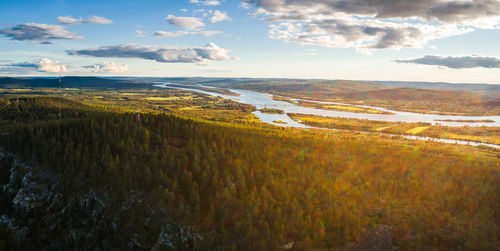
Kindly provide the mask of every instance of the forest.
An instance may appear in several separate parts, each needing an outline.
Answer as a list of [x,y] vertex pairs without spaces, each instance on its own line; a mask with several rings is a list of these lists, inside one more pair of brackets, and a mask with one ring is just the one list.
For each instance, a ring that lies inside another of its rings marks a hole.
[[134,110],[126,107],[110,109],[98,102],[80,101],[63,98],[26,96],[22,98],[0,98],[1,141],[0,172],[3,189],[1,195],[0,249],[131,249],[274,250],[292,245],[294,249],[387,250],[493,250],[500,246],[500,155],[496,149],[405,140],[398,138],[320,130],[304,130],[265,126],[254,123],[230,123],[179,114],[176,110],[160,109],[141,112],[140,121],[135,120]]

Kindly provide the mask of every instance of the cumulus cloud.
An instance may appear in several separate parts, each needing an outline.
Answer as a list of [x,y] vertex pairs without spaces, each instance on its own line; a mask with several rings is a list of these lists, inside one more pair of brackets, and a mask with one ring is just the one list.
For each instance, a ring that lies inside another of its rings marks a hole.
[[312,20],[308,22],[296,22],[294,23],[286,22],[270,25],[269,34],[271,38],[297,43],[304,45],[318,45],[326,47],[340,47],[345,48],[354,47],[360,50],[365,49],[398,49],[404,47],[421,47],[431,40],[449,36],[463,34],[470,31],[470,28],[463,28],[454,26],[438,27],[421,24],[416,24],[394,23],[375,20],[333,19],[326,20]]
[[156,31],[154,35],[156,37],[177,37],[189,35],[194,35],[207,36],[207,37],[223,33],[219,31],[203,30],[201,31],[172,31],[174,32],[168,31]]
[[86,19],[80,18],[76,18],[69,16],[60,16],[56,18],[56,21],[60,24],[72,25],[79,24],[111,24],[112,20],[107,19],[103,17],[95,16],[91,16]]
[[191,17],[180,17],[172,15],[168,15],[166,19],[170,24],[176,26],[189,30],[193,30],[205,26],[201,18]]
[[214,0],[190,0],[190,3],[202,5],[209,6],[216,6],[220,5],[220,1]]
[[92,16],[87,19],[87,23],[96,24],[110,24],[114,21],[105,18],[103,17],[96,16]]
[[119,74],[126,73],[129,71],[128,66],[127,64],[123,64],[114,62],[103,62],[103,63],[85,66],[82,67],[84,68],[91,69],[93,72],[98,73],[114,73]]
[[210,19],[211,22],[213,23],[225,21],[230,21],[231,19],[227,14],[227,12],[222,12],[218,10],[216,10],[213,14],[211,18]]
[[320,0],[242,0],[245,2],[251,2],[271,13],[279,15],[301,14],[309,16],[320,14],[330,16],[336,16],[342,14],[363,16],[381,18],[417,18],[429,21],[434,19],[441,22],[454,23],[466,20],[471,20],[489,17],[498,17],[500,14],[500,2],[496,0],[420,0],[418,1],[412,0]]
[[479,67],[484,68],[500,68],[500,58],[494,57],[468,56],[459,56],[455,57],[449,56],[444,56],[428,55],[421,58],[411,59],[406,60],[400,59],[393,61],[400,63],[410,63],[428,65],[432,65],[441,66],[454,69],[475,68]]
[[420,47],[431,40],[465,33],[481,28],[500,29],[500,0],[404,0],[314,0],[242,0],[243,6],[247,7],[252,3],[257,9],[253,12],[265,15],[267,21],[272,22],[269,33],[271,37],[301,44],[310,44],[331,47],[353,47],[363,50],[409,47]]
[[49,40],[64,39],[71,40],[84,38],[75,33],[65,30],[66,26],[57,25],[53,25],[33,23],[26,23],[24,24],[20,24],[13,27],[8,28],[0,29],[0,34],[1,34],[14,40],[25,41],[25,40],[32,41],[47,41],[43,43],[45,43]]
[[53,61],[47,58],[42,58],[40,59],[33,60],[31,61],[18,63],[6,65],[6,66],[11,67],[30,68],[36,71],[43,72],[58,73],[63,72],[67,72],[67,69],[65,65],[60,63],[57,61]]
[[208,43],[206,46],[202,47],[185,48],[162,46],[154,46],[131,44],[126,44],[111,46],[103,46],[95,49],[77,50],[70,50],[66,52],[70,55],[75,55],[99,57],[112,58],[138,58],[157,61],[157,62],[178,63],[191,63],[206,64],[210,61],[217,61],[228,60],[231,58],[227,55],[229,50],[221,48],[212,43]]

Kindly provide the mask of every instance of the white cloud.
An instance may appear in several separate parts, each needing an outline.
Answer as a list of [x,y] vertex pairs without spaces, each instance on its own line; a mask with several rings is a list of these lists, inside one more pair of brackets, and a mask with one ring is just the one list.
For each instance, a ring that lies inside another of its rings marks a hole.
[[283,40],[287,42],[292,42],[304,45],[317,45],[326,47],[357,48],[359,52],[375,49],[398,49],[404,47],[422,47],[429,41],[440,38],[455,35],[463,34],[472,31],[468,28],[461,28],[451,25],[437,27],[432,25],[422,24],[412,24],[387,22],[376,20],[358,20],[354,18],[345,18],[343,19],[333,19],[311,20],[307,22],[283,22],[276,24],[270,24],[269,34],[271,38]]
[[180,17],[172,15],[168,15],[166,19],[170,24],[189,30],[193,30],[205,26],[201,18],[191,17]]
[[201,30],[203,31],[176,31],[172,32],[164,31],[156,31],[154,35],[157,37],[177,37],[189,35],[194,35],[207,36],[207,37],[223,33],[219,31]]
[[70,16],[60,16],[56,18],[56,21],[61,24],[75,25],[76,24],[111,24],[112,20],[107,19],[103,17],[95,16],[91,16],[86,19],[80,18],[74,18]]
[[112,22],[112,20],[107,19],[103,17],[96,16],[92,16],[87,19],[87,23],[96,24],[111,24]]
[[145,37],[146,35],[146,31],[138,30],[135,31],[135,36],[138,37]]
[[13,64],[6,65],[6,66],[11,67],[32,68],[31,69],[41,72],[48,72],[53,73],[68,72],[66,66],[62,64],[57,61],[51,61],[50,59],[46,58],[42,58],[40,59],[36,59],[31,61]]
[[230,21],[231,19],[227,14],[227,12],[222,12],[218,10],[216,10],[213,14],[213,15],[210,19],[211,22],[213,23],[225,21]]
[[247,7],[254,3],[255,8],[254,15],[265,15],[267,21],[271,22],[269,34],[273,38],[305,45],[317,45],[329,47],[354,47],[361,52],[367,52],[374,49],[396,49],[404,47],[421,47],[431,40],[470,32],[476,29],[500,29],[500,0],[388,0],[382,1],[376,0],[242,0],[242,6]]
[[251,9],[251,7],[249,3],[242,1],[239,6],[241,8],[247,9]]
[[197,52],[198,56],[204,59],[211,60],[215,60],[219,61],[232,59],[227,55],[229,52],[229,50],[225,49],[219,47],[213,43],[209,43],[204,47],[198,47],[193,49]]
[[26,23],[24,24],[20,24],[13,27],[9,28],[0,29],[0,34],[9,37],[13,40],[17,40],[22,41],[26,40],[39,41],[46,41],[60,39],[64,39],[71,40],[84,38],[75,33],[65,30],[67,28],[65,26],[57,25],[53,25],[33,23]]
[[83,68],[91,69],[93,72],[98,73],[113,73],[120,74],[127,73],[129,70],[128,65],[114,62],[103,62],[103,63],[86,66],[83,66]]
[[208,43],[205,47],[182,48],[169,46],[155,46],[131,44],[126,44],[111,46],[103,46],[95,49],[73,50],[66,51],[70,55],[88,56],[110,58],[140,58],[159,62],[176,63],[191,63],[206,64],[210,61],[219,61],[232,59],[228,56],[229,50],[221,48],[212,43]]
[[61,24],[80,24],[84,23],[84,19],[82,18],[74,18],[70,16],[60,16],[56,18],[56,21]]
[[470,56],[459,56],[455,57],[449,56],[444,56],[428,55],[421,58],[402,60],[403,59],[394,60],[394,62],[401,63],[410,63],[428,65],[432,65],[441,66],[454,69],[475,68],[500,68],[500,58],[494,57]]
[[500,1],[494,0],[422,0],[418,1],[412,0],[385,0],[381,2],[380,0],[290,0],[286,1],[282,0],[243,0],[243,2],[254,3],[258,6],[275,15],[304,15],[308,17],[322,15],[332,17],[341,15],[360,16],[371,18],[380,18],[385,19],[400,18],[404,19],[411,18],[417,18],[423,21],[430,21],[435,20],[445,23],[457,23],[489,17],[497,17],[497,21],[500,14]]
[[190,3],[201,5],[210,6],[216,6],[220,5],[220,1],[212,0],[190,0]]

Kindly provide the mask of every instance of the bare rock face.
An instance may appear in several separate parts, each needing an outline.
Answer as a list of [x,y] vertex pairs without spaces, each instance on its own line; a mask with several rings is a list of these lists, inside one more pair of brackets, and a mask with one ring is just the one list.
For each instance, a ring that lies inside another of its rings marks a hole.
[[15,210],[16,214],[22,218],[28,218],[38,212],[48,201],[51,189],[57,180],[47,171],[35,171],[34,168],[18,161],[12,156],[8,154],[0,152],[0,159],[9,158],[13,161],[10,168],[9,182],[2,187],[4,193],[13,196],[12,202],[12,208]]
[[49,192],[54,183],[54,178],[45,173],[33,174],[32,167],[26,167],[27,171],[22,180],[22,187],[20,188],[12,201],[14,207],[18,215],[24,218],[29,217],[39,212],[42,207],[48,202],[49,196]]
[[[83,188],[79,187],[72,191],[68,191],[64,189],[58,177],[52,174],[48,168],[33,167],[19,161],[12,155],[4,152],[0,148],[0,170],[4,170],[0,185],[0,195],[3,203],[0,207],[0,227],[7,229],[16,236],[23,249],[52,249],[56,250],[73,249],[94,250],[133,249],[151,249],[155,250],[174,249],[191,249],[204,238],[194,228],[171,220],[169,214],[162,208],[153,207],[144,199],[147,195],[142,191],[133,191],[124,196],[117,196],[110,200],[110,191],[100,190],[90,186]],[[147,231],[135,232],[140,229],[150,229]]]

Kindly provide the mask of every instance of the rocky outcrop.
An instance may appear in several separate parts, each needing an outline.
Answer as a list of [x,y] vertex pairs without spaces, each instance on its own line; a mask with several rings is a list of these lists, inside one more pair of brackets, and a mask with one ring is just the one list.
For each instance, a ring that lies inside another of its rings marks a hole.
[[133,192],[122,198],[118,197],[108,191],[99,191],[91,187],[86,190],[75,192],[66,191],[61,185],[60,178],[48,169],[32,167],[16,159],[13,155],[6,153],[0,149],[0,168],[8,171],[8,178],[4,177],[1,186],[2,200],[10,202],[0,208],[0,226],[12,232],[22,244],[23,249],[77,249],[90,250],[127,249],[136,250],[151,249],[155,250],[174,249],[192,249],[194,245],[203,239],[194,227],[187,226],[170,219],[167,212],[164,208],[156,208],[147,203],[145,192]]

